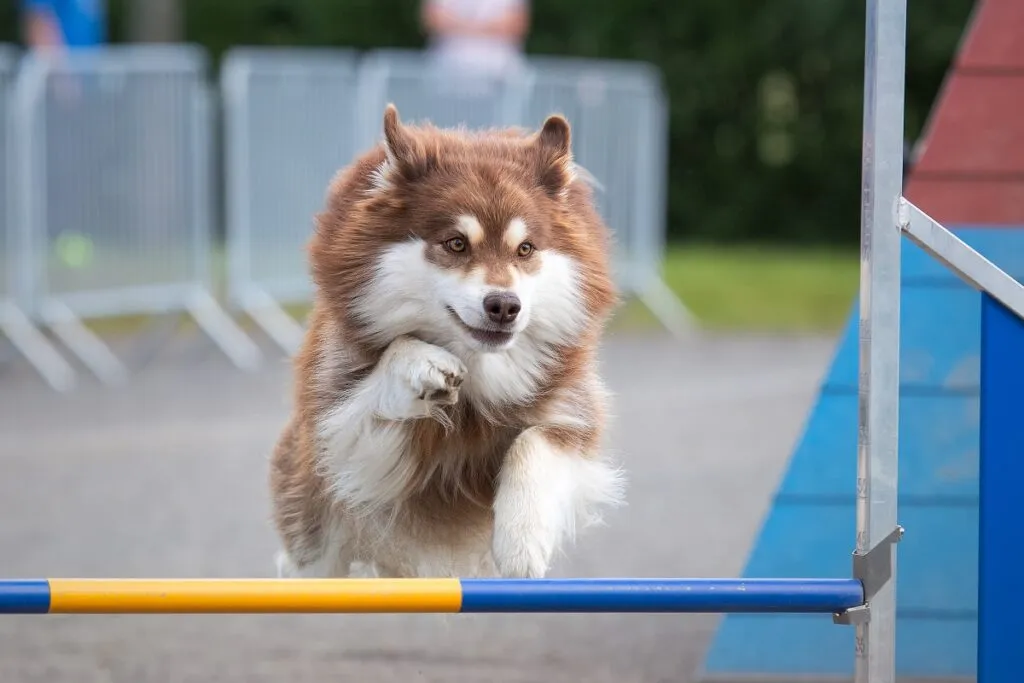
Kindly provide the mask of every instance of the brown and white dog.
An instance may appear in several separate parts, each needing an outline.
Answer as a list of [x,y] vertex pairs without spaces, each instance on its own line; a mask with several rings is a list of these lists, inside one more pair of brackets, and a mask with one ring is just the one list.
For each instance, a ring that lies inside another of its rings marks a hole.
[[598,520],[601,506],[621,503],[624,483],[620,470],[602,455],[601,441],[607,398],[595,364],[600,335],[617,297],[609,272],[609,233],[593,206],[589,185],[575,175],[568,121],[554,114],[534,134],[516,130],[472,132],[403,125],[393,104],[384,111],[384,142],[352,163],[333,180],[309,250],[316,295],[304,344],[296,359],[296,407],[274,450],[270,479],[275,523],[284,547],[277,560],[279,577],[338,577],[359,574],[396,577],[480,576],[543,577],[560,545],[582,525]]

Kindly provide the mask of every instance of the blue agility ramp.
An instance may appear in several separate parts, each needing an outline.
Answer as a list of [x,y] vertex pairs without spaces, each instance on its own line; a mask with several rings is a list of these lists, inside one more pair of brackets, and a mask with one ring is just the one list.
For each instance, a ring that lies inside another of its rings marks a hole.
[[[903,242],[901,296],[899,517],[909,532],[900,545],[897,591],[897,675],[909,677],[973,677],[978,667],[979,533],[979,448],[983,437],[980,416],[983,357],[991,380],[1014,376],[993,364],[991,342],[983,348],[982,321],[992,302],[910,241]],[[857,449],[858,403],[858,307],[854,309],[790,463],[743,572],[747,575],[785,576],[797,573],[840,577],[849,575],[849,554],[844,541],[855,527],[854,481],[857,465],[848,455]],[[705,680],[738,680],[846,677],[853,675],[853,633],[801,615],[729,615],[724,617],[707,655],[703,672]],[[1018,280],[1024,279],[1024,228],[961,227],[955,235]],[[1016,456],[996,451],[994,471],[1004,470],[1024,454],[1024,437],[1018,433]],[[1018,385],[1016,398],[1009,396],[1009,405],[1024,406],[1024,385]],[[1024,652],[1024,630],[1005,631],[1018,637],[1017,650]],[[1017,354],[1024,359],[1024,343],[1017,343]]]

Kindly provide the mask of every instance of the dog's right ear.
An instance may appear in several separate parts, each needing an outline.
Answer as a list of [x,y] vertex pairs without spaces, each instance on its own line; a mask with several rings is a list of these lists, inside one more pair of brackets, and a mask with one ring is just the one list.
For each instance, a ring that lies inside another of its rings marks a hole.
[[383,144],[386,157],[384,162],[377,172],[378,185],[387,184],[396,176],[408,181],[413,181],[425,175],[436,163],[436,150],[432,151],[424,147],[423,143],[402,124],[396,106],[388,103],[384,113],[383,124],[384,139]]
[[402,125],[397,108],[393,103],[389,103],[385,109],[383,122],[384,140],[384,145],[387,161],[391,166],[395,167],[408,162],[413,155],[413,144],[408,133]]

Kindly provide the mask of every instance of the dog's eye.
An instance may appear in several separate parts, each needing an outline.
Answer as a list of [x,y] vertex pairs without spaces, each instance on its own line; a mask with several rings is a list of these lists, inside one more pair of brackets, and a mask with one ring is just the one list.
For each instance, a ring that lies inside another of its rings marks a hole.
[[465,251],[466,245],[465,240],[457,237],[447,240],[443,245],[450,251],[454,253],[460,253]]
[[530,255],[534,250],[534,246],[529,242],[524,242],[519,245],[517,252],[520,257],[525,257]]

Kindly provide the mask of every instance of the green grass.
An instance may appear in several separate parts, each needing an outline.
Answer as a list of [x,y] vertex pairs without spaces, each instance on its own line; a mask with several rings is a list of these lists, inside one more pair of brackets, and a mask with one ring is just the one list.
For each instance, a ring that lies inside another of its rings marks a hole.
[[780,248],[751,246],[728,246],[683,245],[672,247],[662,271],[666,281],[704,325],[711,329],[742,331],[799,332],[834,332],[842,326],[849,314],[858,289],[859,256],[857,250]]

